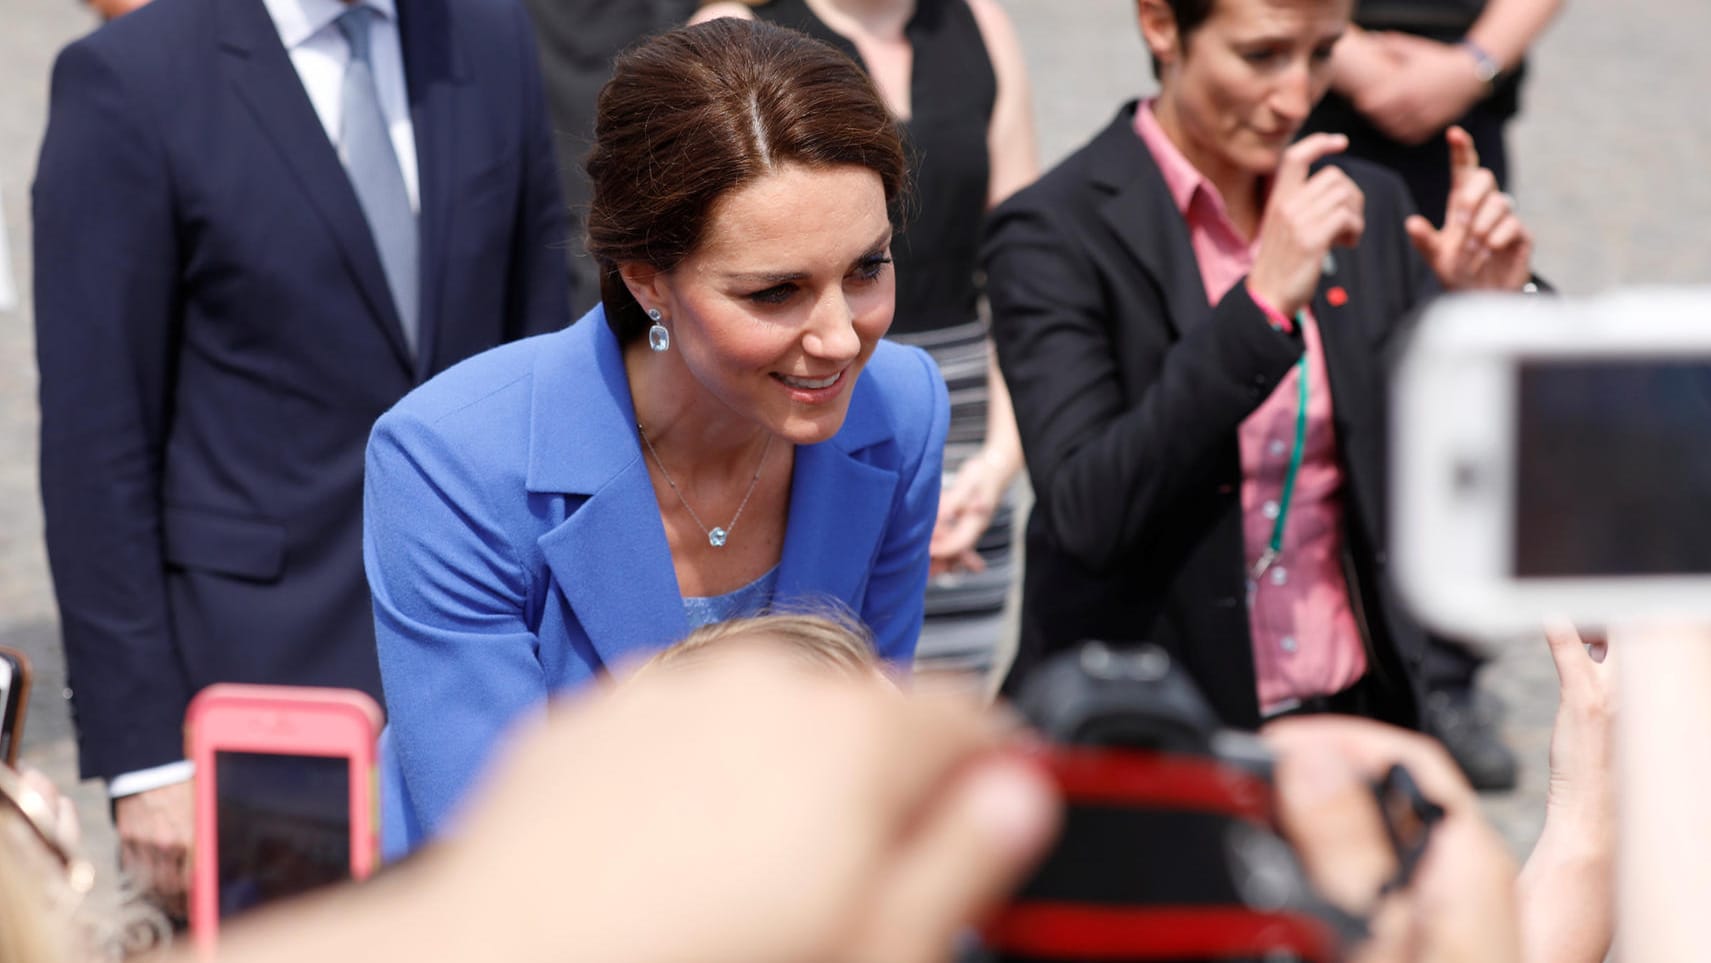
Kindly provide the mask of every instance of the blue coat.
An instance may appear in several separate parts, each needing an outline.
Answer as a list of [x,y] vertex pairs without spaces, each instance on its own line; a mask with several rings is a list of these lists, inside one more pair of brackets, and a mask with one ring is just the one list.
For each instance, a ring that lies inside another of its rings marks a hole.
[[[412,393],[378,422],[367,451],[365,560],[374,601],[379,654],[390,719],[389,850],[433,833],[479,775],[505,728],[552,693],[578,688],[608,666],[668,646],[689,631],[658,504],[642,452],[619,343],[598,307],[568,330],[501,347],[455,367]],[[948,414],[947,393],[934,362],[921,351],[882,341],[855,385],[846,422],[832,440],[798,449],[775,600],[835,599],[849,606],[873,629],[882,657],[907,663],[920,630]]]
[[363,447],[376,418],[429,376],[503,341],[562,328],[570,321],[563,206],[529,24],[517,0],[405,0],[398,5],[401,52],[420,171],[420,347],[409,352],[361,206],[261,0],[157,0],[68,46],[55,63],[49,119],[34,186],[36,331],[41,375],[41,479],[47,536],[86,776],[109,776],[182,758],[184,709],[195,690],[217,681],[350,686],[380,695],[369,603],[360,566]]

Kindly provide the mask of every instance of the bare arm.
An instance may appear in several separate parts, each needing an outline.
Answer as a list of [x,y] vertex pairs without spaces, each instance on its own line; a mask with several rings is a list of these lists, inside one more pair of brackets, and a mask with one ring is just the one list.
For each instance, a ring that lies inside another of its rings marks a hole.
[[[1339,44],[1333,64],[1333,87],[1353,101],[1358,110],[1387,135],[1405,143],[1418,143],[1432,137],[1463,115],[1489,92],[1473,52],[1458,45],[1406,34],[1386,32],[1353,32]],[[1491,0],[1464,39],[1493,59],[1498,69],[1514,69],[1560,8],[1562,0]]]
[[1571,626],[1548,628],[1547,637],[1560,680],[1560,699],[1551,741],[1551,773],[1544,830],[1516,882],[1524,958],[1529,963],[1599,963],[1609,951],[1614,927],[1614,879],[1616,852],[1614,721],[1616,714],[1615,665],[1600,641],[1587,648]]
[[[988,366],[988,407],[982,448],[965,462],[944,494],[932,549],[935,572],[984,568],[973,547],[988,526],[1002,496],[1023,466],[1023,455],[1011,399],[993,354]],[[968,0],[997,78],[997,95],[988,131],[989,175],[988,208],[994,207],[1038,177],[1039,167],[1030,87],[1021,46],[1009,17],[994,0]]]

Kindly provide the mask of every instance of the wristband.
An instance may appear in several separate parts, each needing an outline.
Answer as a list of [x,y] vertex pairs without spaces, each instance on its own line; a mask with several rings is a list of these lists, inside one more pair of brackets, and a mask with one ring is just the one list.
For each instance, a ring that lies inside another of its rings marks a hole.
[[1501,66],[1486,50],[1471,40],[1464,38],[1457,45],[1467,52],[1474,62],[1476,77],[1488,88],[1494,85],[1502,73]]

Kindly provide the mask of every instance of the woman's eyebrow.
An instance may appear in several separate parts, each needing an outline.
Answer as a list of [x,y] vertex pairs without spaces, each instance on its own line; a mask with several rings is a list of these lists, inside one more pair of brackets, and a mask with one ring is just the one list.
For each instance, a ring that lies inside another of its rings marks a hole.
[[[750,272],[731,272],[721,275],[727,280],[772,285],[798,282],[808,280],[812,276],[810,272],[795,270],[775,272],[760,271]],[[869,245],[853,260],[858,263],[863,259],[868,257],[875,251],[883,249],[893,238],[893,232],[888,228]]]

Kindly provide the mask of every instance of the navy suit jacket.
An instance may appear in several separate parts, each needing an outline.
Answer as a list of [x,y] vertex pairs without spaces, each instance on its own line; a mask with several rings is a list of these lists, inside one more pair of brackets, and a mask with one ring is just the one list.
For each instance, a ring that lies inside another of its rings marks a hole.
[[340,685],[380,694],[370,607],[359,561],[363,446],[375,418],[430,374],[502,341],[566,325],[569,295],[562,250],[565,223],[534,51],[524,12],[514,0],[410,0],[399,4],[401,43],[420,174],[421,351],[411,358],[360,205],[261,0],[158,0],[66,47],[54,67],[50,117],[34,188],[37,329],[42,405],[41,487],[85,776],[109,776],[181,758],[183,712],[192,693],[213,681]]
[[[378,422],[369,446],[364,545],[390,717],[387,794],[389,853],[435,831],[478,776],[505,727],[554,693],[581,686],[602,670],[669,645],[689,631],[657,499],[643,455],[619,343],[598,307],[568,330],[496,349],[456,367],[414,392]],[[881,657],[907,664],[920,632],[949,401],[935,363],[921,350],[881,341],[856,383],[845,422],[833,439],[797,449],[774,604],[835,600],[856,613],[873,631]]]

